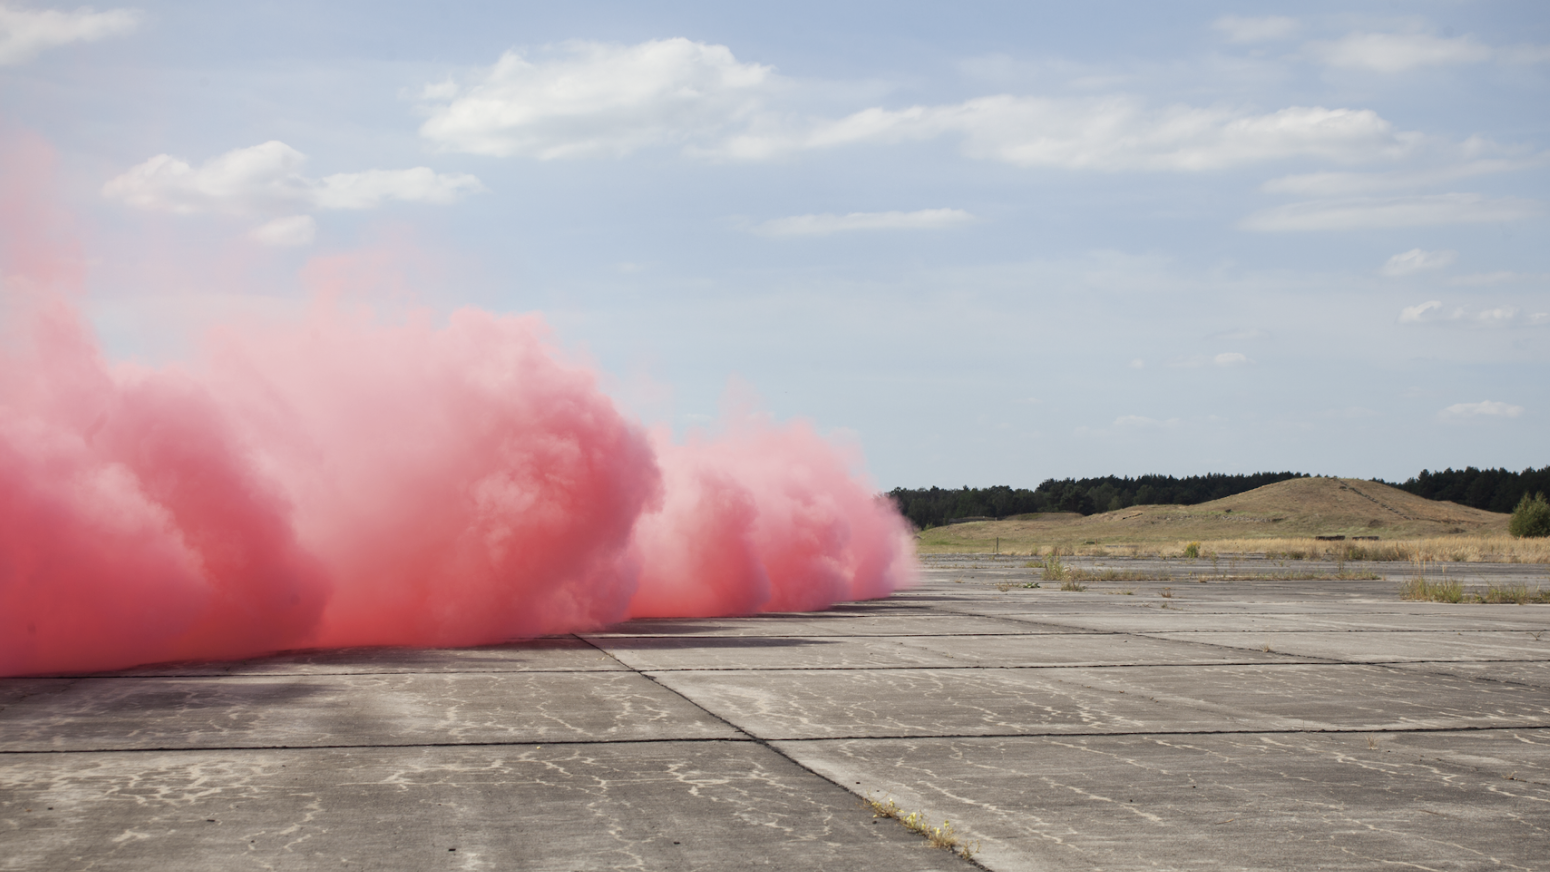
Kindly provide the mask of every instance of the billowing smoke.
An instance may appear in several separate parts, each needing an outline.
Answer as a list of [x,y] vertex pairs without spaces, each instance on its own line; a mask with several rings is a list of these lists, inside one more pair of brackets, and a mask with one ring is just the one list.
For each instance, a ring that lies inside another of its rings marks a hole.
[[425,313],[386,323],[339,301],[339,288],[321,287],[308,313],[286,324],[224,326],[208,334],[205,351],[184,365],[151,369],[108,362],[71,301],[81,285],[81,256],[48,235],[47,150],[35,143],[10,149],[3,176],[0,343],[0,675],[106,669],[169,660],[235,658],[286,649],[359,645],[462,646],[599,628],[628,617],[720,615],[823,608],[837,601],[883,596],[914,579],[915,566],[907,525],[852,472],[859,459],[800,423],[778,425],[748,410],[732,414],[719,430],[678,444],[619,413],[590,370],[558,354],[541,319],[462,309],[441,324]]

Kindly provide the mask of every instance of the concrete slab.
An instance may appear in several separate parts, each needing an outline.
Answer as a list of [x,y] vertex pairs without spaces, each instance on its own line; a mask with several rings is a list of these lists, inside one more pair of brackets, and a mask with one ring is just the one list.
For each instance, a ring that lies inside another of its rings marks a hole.
[[854,796],[752,742],[439,748],[32,755],[8,758],[0,769],[0,870],[372,869],[417,872],[434,869],[614,870],[626,869],[948,870],[965,865],[942,851],[922,849],[920,840],[861,811]]
[[1031,669],[758,671],[656,673],[657,680],[752,735],[767,739],[807,739],[839,737],[947,736],[1435,729],[1550,726],[1550,698],[1506,685],[1485,685],[1465,678],[1402,672],[1376,667],[1306,665],[1293,662],[1271,665]]
[[1067,627],[1074,631],[1146,633],[1165,632],[1356,632],[1371,633],[1387,631],[1496,632],[1515,630],[1532,634],[1550,628],[1550,613],[1536,613],[1544,623],[1531,619],[1524,620],[1491,616],[1473,616],[1467,612],[1450,614],[1397,614],[1353,606],[1344,614],[1337,615],[1324,613],[1242,614],[1225,621],[1223,612],[1201,608],[1156,610],[1142,609],[1123,614],[1082,614],[1011,616],[1008,621],[1034,620],[1043,628]]
[[1542,661],[1515,661],[1479,663],[1433,662],[1388,664],[1388,668],[1400,671],[1428,674],[1440,674],[1491,682],[1510,684],[1528,685],[1540,688],[1550,688],[1550,663]]
[[1023,635],[1031,633],[1067,634],[1085,632],[1079,628],[1031,624],[1026,621],[940,613],[896,614],[871,614],[848,611],[799,616],[755,617],[737,619],[651,620],[630,621],[605,633],[588,634],[588,638],[600,641],[616,637],[668,636],[697,638],[706,636],[749,637],[909,636],[962,635]]
[[[456,868],[575,869],[946,869],[963,863],[860,807],[869,791],[981,842],[988,869],[1544,868],[1550,834],[1550,632],[1550,608],[1400,602],[1397,581],[1193,580],[1210,561],[1137,561],[1157,581],[1094,583],[1086,593],[1020,587],[1033,573],[1014,560],[928,564],[921,589],[814,615],[634,622],[594,634],[459,651],[388,649],[292,653],[235,664],[172,664],[97,677],[0,679],[0,869]],[[1469,574],[1494,583],[1543,576],[1543,567],[1471,565]]]
[[109,673],[116,676],[144,676],[295,675],[333,675],[467,672],[575,671],[620,671],[628,668],[575,637],[564,636],[464,649],[422,649],[384,647],[286,652],[266,657],[230,662],[206,662],[162,664]]
[[1308,734],[868,740],[777,743],[783,753],[830,778],[925,812],[928,818],[972,822],[966,829],[981,843],[980,863],[995,870],[1346,870],[1386,868],[1441,869],[1543,869],[1550,854],[1550,732],[1540,729],[1482,736],[1478,733]]
[[573,673],[308,675],[183,678],[126,677],[81,679],[67,686],[21,699],[0,711],[0,752],[197,748],[257,748],[714,738],[734,737],[737,732],[649,679],[630,672]]
[[1280,660],[1254,650],[1236,650],[1216,644],[1118,634],[1073,633],[1069,634],[1031,633],[1020,635],[930,635],[899,637],[726,638],[586,637],[634,669],[652,672],[668,670],[771,669],[809,668],[813,669],[914,668],[993,665],[999,667],[1066,665],[1125,665],[1129,664],[1263,662]]
[[1528,632],[1390,632],[1377,633],[1327,632],[1278,633],[1270,632],[1257,634],[1197,632],[1188,634],[1166,633],[1150,634],[1157,638],[1222,646],[1235,649],[1262,649],[1268,645],[1271,651],[1300,656],[1354,662],[1543,660],[1550,659],[1550,636],[1537,639]]

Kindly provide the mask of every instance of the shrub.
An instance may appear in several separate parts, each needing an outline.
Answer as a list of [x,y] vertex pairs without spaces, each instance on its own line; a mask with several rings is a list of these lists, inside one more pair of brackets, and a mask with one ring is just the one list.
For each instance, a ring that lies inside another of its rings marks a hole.
[[1183,555],[1186,558],[1199,558],[1200,542],[1190,542],[1185,547]]
[[1515,538],[1537,538],[1550,536],[1550,505],[1542,491],[1532,498],[1525,492],[1511,516],[1509,523],[1509,531]]

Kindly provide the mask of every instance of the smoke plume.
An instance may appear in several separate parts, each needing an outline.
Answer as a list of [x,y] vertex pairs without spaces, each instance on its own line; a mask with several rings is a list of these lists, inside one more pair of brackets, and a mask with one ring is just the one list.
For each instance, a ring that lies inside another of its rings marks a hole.
[[706,616],[824,608],[838,601],[882,596],[914,580],[915,565],[906,522],[852,472],[860,459],[800,422],[781,425],[748,410],[730,414],[719,430],[677,442],[625,416],[599,388],[597,373],[561,355],[541,318],[462,309],[441,321],[424,312],[387,322],[343,301],[345,290],[322,281],[306,314],[287,323],[229,324],[208,332],[203,351],[181,365],[149,368],[108,361],[78,311],[83,263],[45,189],[51,155],[42,143],[11,144],[0,183],[0,283],[0,675],[102,670],[170,660],[241,658],[286,649],[364,645],[464,646],[600,628],[629,617]]

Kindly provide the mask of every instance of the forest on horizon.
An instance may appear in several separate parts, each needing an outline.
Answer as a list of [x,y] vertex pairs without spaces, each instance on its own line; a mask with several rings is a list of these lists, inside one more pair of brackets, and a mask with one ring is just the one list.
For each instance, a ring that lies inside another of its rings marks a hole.
[[[965,518],[1003,518],[1042,512],[1073,512],[1086,515],[1138,505],[1176,504],[1192,505],[1232,496],[1263,486],[1309,475],[1295,472],[1263,472],[1251,474],[1209,474],[1179,478],[1169,475],[1115,476],[1075,479],[1047,479],[1034,489],[995,486],[984,488],[896,488],[886,494],[914,525],[922,529]],[[1431,500],[1445,500],[1487,511],[1510,513],[1524,494],[1550,493],[1550,464],[1540,469],[1528,468],[1520,472],[1498,469],[1425,470],[1402,483],[1381,482]]]

